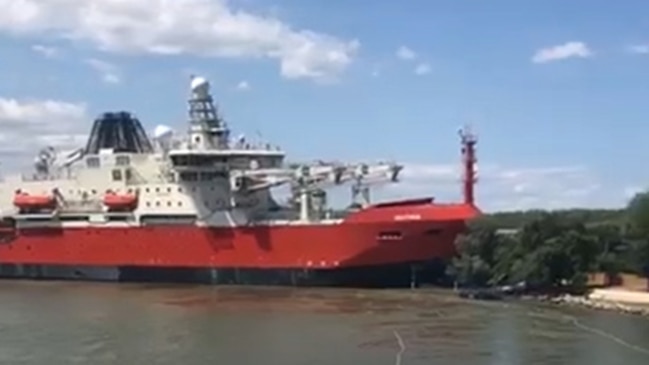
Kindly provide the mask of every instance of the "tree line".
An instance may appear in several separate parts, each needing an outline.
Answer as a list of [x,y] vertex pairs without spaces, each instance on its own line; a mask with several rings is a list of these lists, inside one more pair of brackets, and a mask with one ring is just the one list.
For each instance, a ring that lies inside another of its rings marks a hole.
[[487,214],[471,222],[467,233],[459,237],[457,242],[458,254],[447,272],[457,284],[467,287],[484,287],[525,283],[526,287],[538,290],[565,290],[580,291],[586,289],[589,273],[603,272],[609,280],[614,280],[620,273],[633,273],[649,277],[649,191],[634,196],[624,209],[597,210],[579,209],[545,211],[541,210]]

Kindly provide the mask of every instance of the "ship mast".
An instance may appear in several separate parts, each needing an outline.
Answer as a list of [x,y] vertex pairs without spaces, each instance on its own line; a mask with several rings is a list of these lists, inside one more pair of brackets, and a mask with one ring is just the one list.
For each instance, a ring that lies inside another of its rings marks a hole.
[[474,186],[477,181],[476,166],[477,161],[475,147],[477,143],[477,137],[472,132],[468,126],[466,126],[458,131],[461,139],[461,147],[463,166],[463,195],[465,204],[473,205],[475,200]]
[[192,76],[191,83],[191,97],[188,102],[189,106],[190,127],[189,128],[189,148],[202,150],[213,149],[228,149],[229,131],[225,122],[221,119],[215,106],[210,91],[210,85],[208,81],[201,77]]

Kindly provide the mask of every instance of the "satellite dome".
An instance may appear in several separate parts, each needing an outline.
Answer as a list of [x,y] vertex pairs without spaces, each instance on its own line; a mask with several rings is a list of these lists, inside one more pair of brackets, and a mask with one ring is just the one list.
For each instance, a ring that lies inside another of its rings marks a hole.
[[169,126],[163,125],[158,125],[154,130],[154,138],[159,139],[166,137],[172,134],[172,130]]
[[201,95],[206,95],[208,94],[210,85],[209,86],[209,81],[202,77],[193,77],[191,81],[191,88],[192,92]]

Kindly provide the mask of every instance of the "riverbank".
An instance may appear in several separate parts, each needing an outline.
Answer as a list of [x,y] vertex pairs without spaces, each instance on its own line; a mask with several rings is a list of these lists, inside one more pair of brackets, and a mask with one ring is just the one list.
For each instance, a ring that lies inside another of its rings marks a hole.
[[583,296],[567,295],[566,294],[545,299],[553,303],[561,305],[572,305],[586,307],[595,309],[615,311],[628,314],[641,315],[649,317],[649,293],[645,292],[638,292],[621,289],[596,289]]

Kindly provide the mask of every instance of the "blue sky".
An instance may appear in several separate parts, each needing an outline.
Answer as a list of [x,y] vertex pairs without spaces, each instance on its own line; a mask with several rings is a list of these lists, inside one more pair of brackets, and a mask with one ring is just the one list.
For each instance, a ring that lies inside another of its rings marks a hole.
[[407,164],[402,185],[380,189],[378,199],[433,194],[445,200],[458,199],[458,127],[469,122],[479,135],[480,183],[477,196],[485,210],[499,209],[616,206],[624,204],[630,193],[647,185],[649,170],[643,167],[649,148],[645,141],[649,133],[649,20],[649,3],[638,1],[613,2],[601,0],[473,1],[412,0],[375,2],[343,0],[178,0],[172,5],[162,0],[142,2],[61,0],[0,1],[0,42],[0,150],[15,163],[41,144],[54,143],[65,147],[82,142],[93,117],[104,110],[126,109],[136,113],[149,130],[161,123],[183,130],[189,73],[200,73],[210,79],[221,108],[235,133],[257,134],[283,146],[292,159],[333,158],[356,160],[395,159]]

